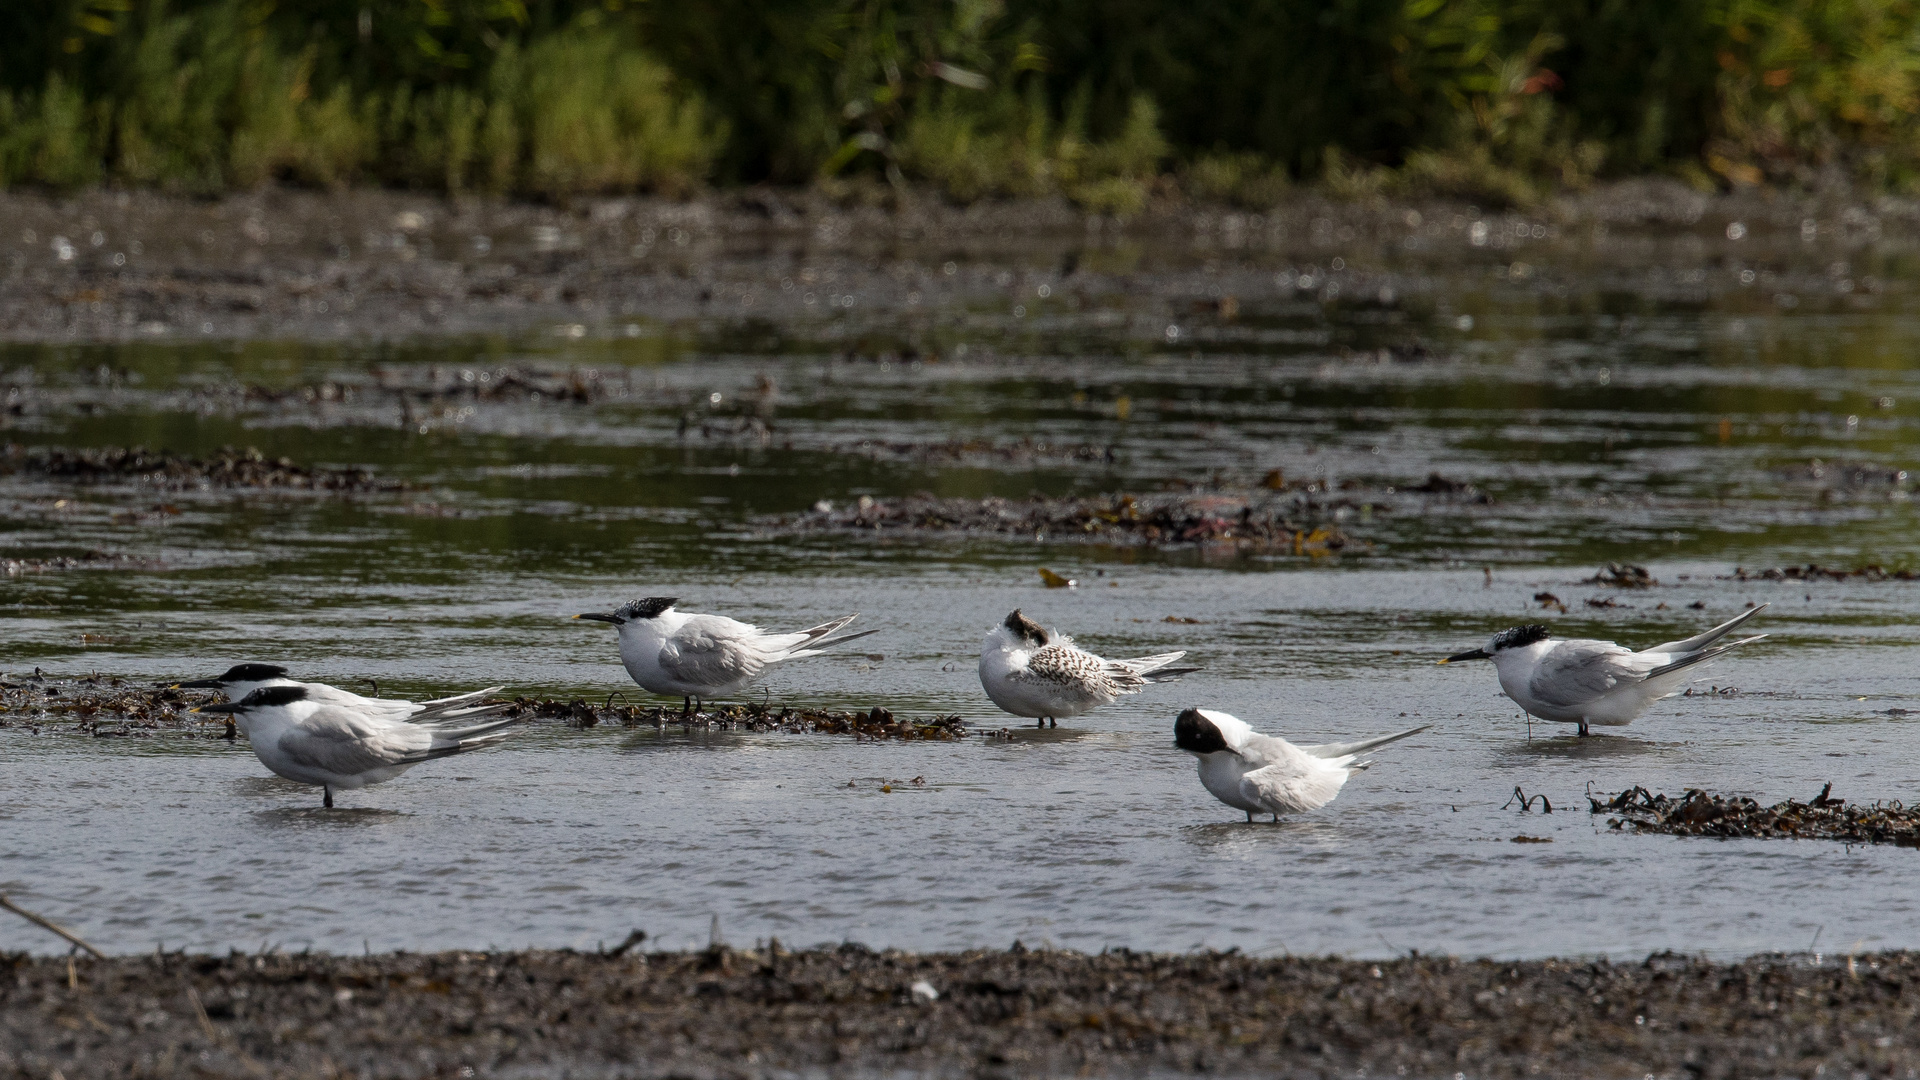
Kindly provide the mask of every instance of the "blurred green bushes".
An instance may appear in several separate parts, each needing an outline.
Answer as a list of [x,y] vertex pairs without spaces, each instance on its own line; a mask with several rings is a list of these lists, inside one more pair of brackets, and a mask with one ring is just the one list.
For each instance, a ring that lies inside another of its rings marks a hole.
[[1430,193],[1519,205],[1606,174],[1674,173],[1702,186],[1847,181],[1900,191],[1920,186],[1920,0],[1710,0],[1660,5],[1606,0],[804,0],[47,0],[0,7],[0,183],[67,187],[106,182],[202,193],[279,181],[326,186],[365,183],[558,199],[606,191],[684,192],[705,184],[859,177],[934,185],[956,200],[1061,194],[1099,212],[1133,213],[1158,189],[1255,207],[1273,204],[1293,183],[1312,182],[1335,194]]

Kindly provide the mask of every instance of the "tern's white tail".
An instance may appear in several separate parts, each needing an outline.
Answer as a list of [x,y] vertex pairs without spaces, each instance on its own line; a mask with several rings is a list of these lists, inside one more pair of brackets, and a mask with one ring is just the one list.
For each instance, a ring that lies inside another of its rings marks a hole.
[[786,641],[779,646],[784,650],[779,659],[788,659],[809,657],[846,643],[879,632],[875,629],[826,640],[833,634],[858,618],[859,613],[854,613],[785,637]]
[[[1372,750],[1412,736],[1429,729],[1432,725],[1425,725],[1384,736],[1343,744],[1327,744],[1299,747],[1301,751],[1318,758],[1330,759],[1351,759]],[[1354,764],[1349,760],[1348,767],[1363,769],[1372,763]]]
[[1654,646],[1644,651],[1678,654],[1690,653],[1703,649],[1717,641],[1748,620],[1767,608],[1769,604],[1763,603],[1718,626],[1690,638]]

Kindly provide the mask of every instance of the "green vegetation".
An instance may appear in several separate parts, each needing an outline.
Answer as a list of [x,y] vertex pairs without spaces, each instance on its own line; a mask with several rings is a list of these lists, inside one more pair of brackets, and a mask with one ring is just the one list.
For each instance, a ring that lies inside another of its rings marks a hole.
[[550,198],[620,191],[684,192],[702,184],[856,179],[931,184],[956,200],[1060,194],[1103,213],[1133,213],[1159,185],[1252,207],[1270,205],[1293,183],[1314,182],[1337,194],[1434,193],[1516,205],[1607,175],[1672,173],[1699,185],[1820,184],[1837,178],[1894,191],[1920,189],[1920,0],[1716,0],[1660,6],[1607,0],[1257,0],[1236,4],[1120,0],[392,0],[55,0],[0,10],[0,183],[65,188],[103,182],[203,193],[281,181],[310,185],[381,184]]

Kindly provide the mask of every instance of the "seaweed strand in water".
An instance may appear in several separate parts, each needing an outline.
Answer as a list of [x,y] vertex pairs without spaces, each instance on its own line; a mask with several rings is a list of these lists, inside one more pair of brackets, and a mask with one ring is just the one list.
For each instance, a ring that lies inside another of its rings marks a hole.
[[1605,800],[1589,796],[1591,814],[1618,814],[1607,823],[1615,830],[1631,825],[1636,831],[1695,836],[1823,839],[1854,843],[1920,847],[1920,809],[1910,809],[1897,801],[1862,805],[1831,797],[1830,782],[1809,802],[1789,800],[1765,808],[1749,797],[1716,795],[1690,788],[1679,798],[1653,794],[1637,786]]

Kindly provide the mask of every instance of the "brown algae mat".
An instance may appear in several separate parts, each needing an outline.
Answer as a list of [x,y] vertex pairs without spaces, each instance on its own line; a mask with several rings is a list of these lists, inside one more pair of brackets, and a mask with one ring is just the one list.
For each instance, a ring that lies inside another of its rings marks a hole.
[[769,706],[760,704],[705,706],[694,712],[679,708],[604,704],[597,706],[579,698],[569,700],[520,698],[508,715],[563,720],[570,726],[584,728],[607,722],[629,727],[680,727],[686,730],[849,735],[857,739],[954,740],[976,733],[958,715],[900,719],[879,705],[866,712]]
[[[510,715],[532,722],[559,720],[574,728],[587,728],[606,723],[631,727],[678,728],[686,730],[851,736],[857,740],[951,740],[999,734],[1002,729],[972,728],[959,716],[901,717],[882,706],[856,711],[763,705],[710,705],[688,713],[677,707],[645,707],[607,702],[596,706],[581,698],[565,699],[523,697],[511,700]],[[102,675],[69,678],[46,675],[37,669],[30,675],[0,674],[0,728],[67,731],[99,737],[148,737],[159,731],[185,732],[210,738],[236,738],[235,726],[226,718],[208,717],[188,711],[195,705],[217,700],[216,696]],[[357,692],[372,693],[377,688],[348,686]]]
[[1204,1075],[1315,1077],[1909,1077],[1920,1054],[1920,953],[1887,953],[1834,957],[1766,955],[1728,963],[1663,954],[1638,962],[1567,960],[1508,962],[1417,956],[1379,962],[1320,958],[1255,958],[1234,953],[1149,954],[1031,951],[1015,948],[923,955],[850,946],[804,950],[715,948],[687,953],[528,951],[349,956],[156,954],[113,958],[0,956],[0,1077],[519,1076],[628,1077],[892,1076],[969,1077]]
[[842,505],[822,502],[806,513],[766,521],[775,530],[809,533],[1004,535],[1038,538],[1079,539],[1117,544],[1154,546],[1221,543],[1304,554],[1330,554],[1352,543],[1342,531],[1317,522],[1337,508],[1332,504],[1314,505],[1269,494],[1161,494],[1015,499],[992,497],[980,499],[920,495],[894,499],[865,498]]
[[107,447],[76,449],[53,447],[25,447],[9,442],[0,453],[0,472],[88,483],[134,483],[170,489],[198,488],[277,488],[322,491],[394,491],[404,487],[398,482],[380,479],[364,469],[305,468],[284,457],[268,458],[255,448],[223,448],[205,459],[140,448]]
[[1644,832],[1695,836],[1834,840],[1852,844],[1891,844],[1903,847],[1920,847],[1920,808],[1911,809],[1896,801],[1863,805],[1832,797],[1829,783],[1813,799],[1803,803],[1791,799],[1766,807],[1750,797],[1712,794],[1691,788],[1678,798],[1655,795],[1638,786],[1605,800],[1589,797],[1591,814],[1616,814],[1607,823],[1613,828]]

